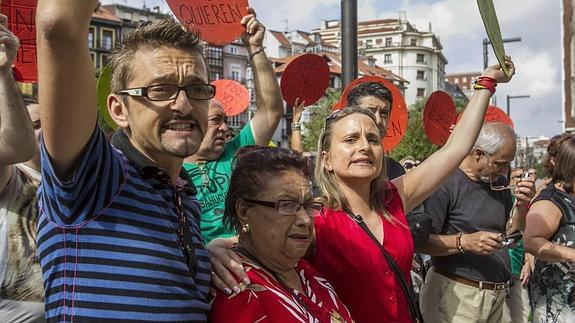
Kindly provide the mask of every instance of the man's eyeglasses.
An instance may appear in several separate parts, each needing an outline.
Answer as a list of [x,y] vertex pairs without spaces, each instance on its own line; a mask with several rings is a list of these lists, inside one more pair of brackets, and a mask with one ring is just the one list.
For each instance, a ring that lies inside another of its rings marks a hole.
[[243,198],[244,201],[251,203],[276,209],[280,215],[296,215],[301,209],[303,207],[309,216],[314,216],[315,212],[321,213],[323,209],[323,204],[319,202],[311,202],[301,203],[291,200],[279,200],[276,202],[248,199]]
[[144,97],[151,101],[165,101],[174,100],[179,95],[180,91],[184,91],[189,99],[202,100],[208,100],[214,97],[216,92],[215,86],[210,84],[193,83],[185,86],[180,86],[168,84],[161,84],[135,88],[121,90],[117,93],[134,97]]

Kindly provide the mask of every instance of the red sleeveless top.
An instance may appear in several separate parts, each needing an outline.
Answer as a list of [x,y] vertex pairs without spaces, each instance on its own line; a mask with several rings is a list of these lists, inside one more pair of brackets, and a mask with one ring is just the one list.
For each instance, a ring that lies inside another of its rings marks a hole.
[[[350,311],[353,319],[358,323],[387,322],[411,322],[408,304],[399,284],[396,279],[392,270],[388,265],[380,249],[363,229],[342,210],[325,209],[320,216],[315,217],[316,246],[315,257],[311,259],[314,267],[330,282],[341,299]],[[385,205],[387,212],[397,220],[393,224],[383,219],[384,241],[383,246],[400,268],[404,278],[409,285],[414,248],[411,235],[403,209],[403,204],[395,186],[390,183],[388,194],[391,194],[391,201]]]

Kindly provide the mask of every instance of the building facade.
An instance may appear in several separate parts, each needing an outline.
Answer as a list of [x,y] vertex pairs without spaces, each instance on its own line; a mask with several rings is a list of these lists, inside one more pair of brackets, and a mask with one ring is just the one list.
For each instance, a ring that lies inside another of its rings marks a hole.
[[[431,32],[431,26],[428,31],[420,31],[404,18],[398,19],[386,19],[358,22],[358,47],[359,55],[371,56],[375,58],[378,65],[409,81],[409,85],[405,92],[405,99],[408,106],[438,90],[444,90],[445,66],[448,62],[442,52],[442,46],[438,36]],[[327,21],[323,20],[319,29],[313,29],[313,34],[319,34],[324,42],[339,47],[341,43],[340,20]]]
[[564,131],[573,133],[575,130],[575,25],[575,0],[563,0],[563,24],[562,28],[563,40],[563,80],[564,84],[563,93],[563,101],[564,127]]
[[481,77],[481,72],[466,72],[462,73],[454,73],[445,75],[445,82],[449,83],[449,84],[458,86],[465,95],[470,98],[473,93],[473,83],[480,75]]

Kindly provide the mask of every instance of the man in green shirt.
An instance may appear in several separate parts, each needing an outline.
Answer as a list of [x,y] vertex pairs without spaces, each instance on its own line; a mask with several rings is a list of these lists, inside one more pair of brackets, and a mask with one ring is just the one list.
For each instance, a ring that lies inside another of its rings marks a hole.
[[228,188],[232,167],[232,160],[237,150],[241,147],[249,145],[267,145],[272,137],[283,115],[283,101],[278,83],[272,66],[266,55],[262,44],[265,32],[265,28],[260,22],[246,27],[246,32],[242,37],[249,53],[255,81],[255,90],[257,111],[250,121],[233,139],[226,143],[226,134],[228,130],[227,117],[220,103],[215,100],[211,101],[208,118],[208,128],[198,152],[185,160],[184,167],[192,179],[198,191],[197,197],[202,206],[201,227],[202,234],[206,244],[215,238],[232,236],[236,233],[225,228],[222,222],[222,217],[225,207],[225,198]]

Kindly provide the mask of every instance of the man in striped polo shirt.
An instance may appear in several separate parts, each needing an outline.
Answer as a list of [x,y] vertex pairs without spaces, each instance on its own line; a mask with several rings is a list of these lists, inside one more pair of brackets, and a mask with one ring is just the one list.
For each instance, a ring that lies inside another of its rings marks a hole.
[[[43,174],[39,200],[38,253],[43,270],[47,320],[54,321],[205,321],[209,310],[210,262],[199,231],[200,211],[195,189],[182,167],[183,158],[196,152],[206,131],[209,99],[214,96],[214,89],[209,83],[208,71],[202,55],[201,41],[196,34],[187,31],[170,18],[141,27],[126,35],[112,56],[112,94],[108,98],[108,111],[121,130],[116,133],[111,145],[97,125],[96,90],[93,67],[86,42],[92,12],[98,0],[40,0],[37,9],[37,43],[43,140],[41,149]],[[257,22],[251,14],[241,21],[249,27]]]

